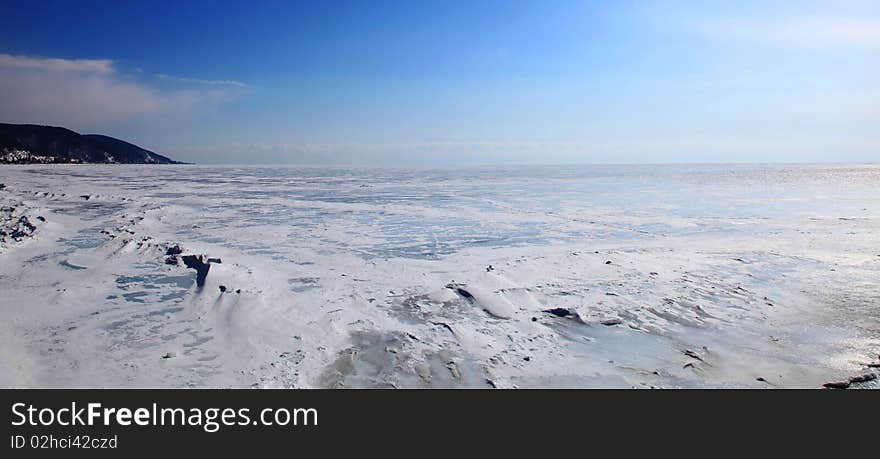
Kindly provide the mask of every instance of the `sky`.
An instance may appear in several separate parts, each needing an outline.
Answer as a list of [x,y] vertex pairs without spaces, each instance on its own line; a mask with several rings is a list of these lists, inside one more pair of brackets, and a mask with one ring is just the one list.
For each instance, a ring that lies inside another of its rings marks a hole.
[[240,2],[40,1],[2,0],[0,8],[0,122],[60,125],[80,132],[108,134],[180,160],[199,163],[322,164],[440,164],[880,161],[880,2],[871,1],[482,1],[280,1]]

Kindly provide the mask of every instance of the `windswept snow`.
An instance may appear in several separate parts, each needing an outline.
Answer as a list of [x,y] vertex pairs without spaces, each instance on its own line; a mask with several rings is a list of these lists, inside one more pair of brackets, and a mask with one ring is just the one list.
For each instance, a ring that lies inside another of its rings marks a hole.
[[[0,168],[0,221],[6,233],[0,244],[0,387],[811,387],[876,371],[863,364],[877,360],[880,342],[880,166],[609,166],[455,169],[382,169],[55,165]],[[199,259],[208,273],[201,288],[183,258]],[[28,230],[10,238],[12,227]]]

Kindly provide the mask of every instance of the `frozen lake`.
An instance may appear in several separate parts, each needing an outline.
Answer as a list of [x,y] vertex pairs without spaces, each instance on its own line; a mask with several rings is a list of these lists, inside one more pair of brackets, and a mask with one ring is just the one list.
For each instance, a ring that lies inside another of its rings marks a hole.
[[[0,167],[0,218],[9,223],[26,216],[35,227],[32,237],[0,242],[0,314],[0,386],[24,387],[815,387],[875,371],[863,364],[877,362],[880,340],[880,165],[531,166],[460,168],[340,168],[76,165]],[[185,266],[185,254],[214,258],[203,287],[196,285],[196,270]],[[165,254],[176,244],[183,253]]]

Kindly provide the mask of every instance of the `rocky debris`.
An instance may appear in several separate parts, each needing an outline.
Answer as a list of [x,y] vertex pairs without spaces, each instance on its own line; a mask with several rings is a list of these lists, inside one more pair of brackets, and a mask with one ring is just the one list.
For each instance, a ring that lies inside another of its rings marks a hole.
[[165,253],[165,255],[170,256],[179,255],[183,253],[183,249],[177,244],[168,247]]
[[14,207],[3,207],[0,212],[7,215],[0,215],[0,242],[5,242],[8,238],[16,242],[20,242],[26,238],[32,237],[37,228],[26,215],[21,215],[16,218],[13,214],[17,209]]
[[31,236],[36,229],[35,225],[31,223],[27,216],[21,215],[18,220],[18,227],[9,235],[13,238],[19,240],[25,237]]

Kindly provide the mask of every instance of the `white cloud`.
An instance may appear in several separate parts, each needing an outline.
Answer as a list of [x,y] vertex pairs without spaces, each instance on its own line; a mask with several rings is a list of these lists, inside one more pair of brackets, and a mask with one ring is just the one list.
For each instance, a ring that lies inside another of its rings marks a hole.
[[76,129],[94,129],[104,125],[150,116],[163,116],[187,113],[204,105],[221,102],[234,95],[228,88],[219,86],[208,89],[159,89],[122,74],[117,70],[113,61],[105,60],[48,58],[0,54],[0,121],[18,123],[33,123],[59,125]]
[[0,54],[0,67],[33,70],[53,71],[60,72],[92,72],[105,74],[113,72],[113,61],[105,60],[79,59],[39,58],[24,56],[17,56],[5,54]]

